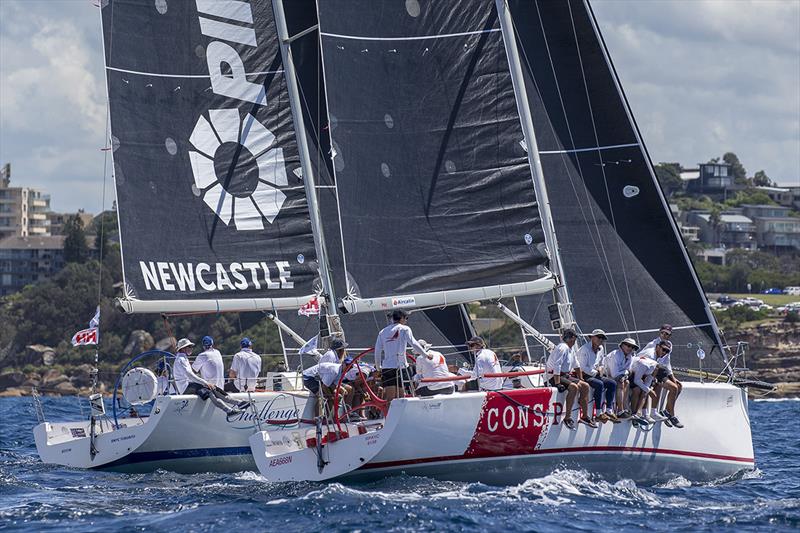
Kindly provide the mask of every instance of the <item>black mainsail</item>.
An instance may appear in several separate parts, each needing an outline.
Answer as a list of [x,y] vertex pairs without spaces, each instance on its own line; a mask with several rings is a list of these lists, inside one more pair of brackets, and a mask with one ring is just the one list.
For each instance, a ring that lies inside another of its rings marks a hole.
[[459,302],[447,293],[466,288],[496,287],[494,292],[481,293],[484,299],[512,293],[514,283],[524,292],[546,291],[553,283],[534,283],[546,275],[542,231],[521,129],[509,69],[494,3],[476,0],[464,2],[457,11],[447,3],[379,2],[368,0],[334,0],[319,3],[319,20],[344,261],[346,269],[350,310],[358,312],[401,307],[425,307],[418,294],[439,292],[438,306]]
[[[678,366],[695,366],[697,348],[713,354],[704,365],[718,370],[724,366],[717,328],[655,176],[650,161],[588,5],[581,0],[558,2],[531,0],[509,0],[522,55],[526,87],[555,229],[559,237],[560,253],[576,319],[585,329],[604,328],[617,341],[628,334],[648,342],[662,323],[672,323],[675,348],[673,359]],[[532,296],[517,299],[522,317],[539,329],[549,330],[548,301]]]
[[123,254],[126,295],[122,305],[129,311],[233,311],[300,306],[308,300],[316,272],[315,249],[272,8],[269,3],[216,0],[165,2],[111,0],[102,9],[115,176]]

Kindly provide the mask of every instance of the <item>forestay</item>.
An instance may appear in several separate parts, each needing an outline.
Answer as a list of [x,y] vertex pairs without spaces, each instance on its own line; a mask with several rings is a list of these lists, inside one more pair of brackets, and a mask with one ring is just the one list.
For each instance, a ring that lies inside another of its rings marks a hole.
[[526,292],[547,291],[553,283],[535,283],[546,274],[542,232],[510,74],[494,3],[467,0],[456,10],[449,3],[377,2],[370,0],[332,0],[318,4],[325,79],[341,229],[349,295],[355,298],[351,311],[370,310],[357,302],[375,298],[375,308],[425,306],[425,300],[411,295],[439,292],[444,295],[427,301],[455,303],[465,289],[492,287],[497,290],[480,293],[486,297],[516,290]]
[[[663,195],[652,172],[652,166],[588,7],[582,0],[559,2],[524,0],[509,1],[521,49],[528,96],[567,284],[578,324],[590,330],[597,327],[619,334],[611,336],[611,346],[630,333],[645,343],[656,336],[655,331],[634,333],[639,330],[656,329],[665,322],[675,325],[673,365],[696,367],[698,347],[710,354],[717,341],[717,329]],[[549,331],[548,300],[536,296],[517,299],[523,318],[542,330]],[[703,364],[720,370],[724,364],[718,347]]]
[[114,163],[123,256],[126,297],[123,303],[128,311],[200,311],[298,307],[309,299],[316,267],[316,255],[281,60],[270,3],[221,0],[166,2],[111,0],[102,9]]

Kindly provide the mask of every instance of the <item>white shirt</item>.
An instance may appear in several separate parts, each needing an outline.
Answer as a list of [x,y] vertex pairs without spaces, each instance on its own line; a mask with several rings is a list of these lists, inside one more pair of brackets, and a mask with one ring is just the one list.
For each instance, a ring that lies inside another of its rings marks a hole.
[[573,368],[580,368],[584,375],[591,377],[596,375],[600,366],[602,366],[605,355],[605,350],[603,345],[600,345],[597,353],[593,350],[591,342],[587,342],[578,350],[575,356],[575,363]]
[[197,383],[203,385],[208,385],[208,382],[194,372],[185,353],[179,352],[176,356],[173,367],[173,375],[175,382],[175,386],[178,394],[183,394],[190,382]]
[[657,362],[653,359],[646,357],[640,357],[636,356],[632,361],[630,370],[635,384],[641,388],[648,390],[653,380],[653,373],[657,366]]
[[408,366],[405,351],[407,346],[411,345],[418,354],[423,355],[426,353],[425,349],[420,345],[414,337],[410,327],[399,323],[393,323],[380,331],[377,337],[374,352],[376,366],[379,368],[404,368]]
[[658,365],[666,369],[669,375],[673,373],[671,365],[671,352],[666,354],[661,357],[657,357],[655,351],[655,343],[650,343],[637,355],[643,355],[648,357],[656,361]]
[[219,388],[224,388],[224,365],[220,352],[213,347],[199,354],[192,365],[193,370],[197,372],[207,381]]
[[309,368],[303,372],[303,377],[315,378],[319,377],[323,384],[329,387],[334,386],[338,381],[342,364],[336,363],[325,363],[320,363]]
[[499,373],[503,371],[495,353],[487,348],[483,348],[475,355],[475,366],[472,373],[473,378],[479,378],[479,383],[481,390],[499,390],[503,388],[503,384],[504,378],[500,377],[494,378],[484,378],[480,376],[489,373]]
[[340,362],[338,354],[333,350],[328,350],[319,358],[319,363],[326,362],[332,363],[336,363]]
[[616,379],[623,375],[625,372],[630,370],[630,367],[634,353],[632,349],[630,354],[626,355],[622,350],[618,348],[609,353],[605,358],[603,364],[607,376],[611,378]]
[[260,355],[256,354],[249,348],[244,348],[234,356],[231,368],[236,374],[234,383],[236,387],[240,392],[249,391],[253,391],[256,389],[257,379],[260,374],[262,361]]
[[345,375],[345,380],[351,381],[355,381],[358,379],[359,369],[360,368],[366,379],[375,369],[368,364],[359,362],[357,365],[352,365]]
[[561,342],[552,350],[546,362],[546,376],[548,379],[554,375],[567,374],[575,367],[572,363],[574,356],[574,345],[571,349],[565,342]]
[[[416,370],[421,379],[430,378],[441,378],[454,377],[455,374],[450,373],[444,356],[439,351],[429,350],[427,356],[421,356],[416,359]],[[418,387],[426,387],[431,390],[437,390],[452,389],[454,385],[453,382],[432,382],[430,383],[420,383]]]

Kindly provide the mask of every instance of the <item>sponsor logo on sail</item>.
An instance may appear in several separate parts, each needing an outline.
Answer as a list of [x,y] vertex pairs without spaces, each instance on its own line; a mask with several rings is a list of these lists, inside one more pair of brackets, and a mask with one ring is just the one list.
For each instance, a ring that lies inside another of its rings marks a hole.
[[[264,230],[264,222],[273,223],[284,204],[286,196],[279,188],[288,186],[283,150],[277,144],[275,135],[251,113],[240,114],[239,108],[209,109],[208,116],[200,115],[189,138],[194,149],[189,154],[196,190],[206,204],[227,227],[233,222],[237,231]],[[266,104],[266,93],[264,85],[248,81],[244,63],[240,55],[229,43],[257,48],[258,44],[253,26],[252,6],[247,2],[228,0],[196,0],[201,32],[214,40],[205,48],[212,93],[262,106]],[[220,161],[229,168],[223,179],[218,178],[216,163],[233,154],[233,162]],[[256,169],[236,164],[249,154],[255,161]],[[231,190],[231,183],[240,180],[251,182],[242,190]],[[257,172],[257,180],[250,177],[253,172]],[[224,148],[234,146],[232,151]]]

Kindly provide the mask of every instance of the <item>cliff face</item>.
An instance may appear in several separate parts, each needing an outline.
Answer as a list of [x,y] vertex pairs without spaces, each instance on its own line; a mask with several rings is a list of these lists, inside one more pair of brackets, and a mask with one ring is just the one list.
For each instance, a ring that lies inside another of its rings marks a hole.
[[[800,397],[800,324],[793,324],[782,321],[775,321],[748,328],[744,328],[726,337],[730,344],[735,344],[738,340],[749,343],[746,365],[750,370],[746,377],[778,384],[778,389],[769,397]],[[756,392],[754,396],[760,395]]]

